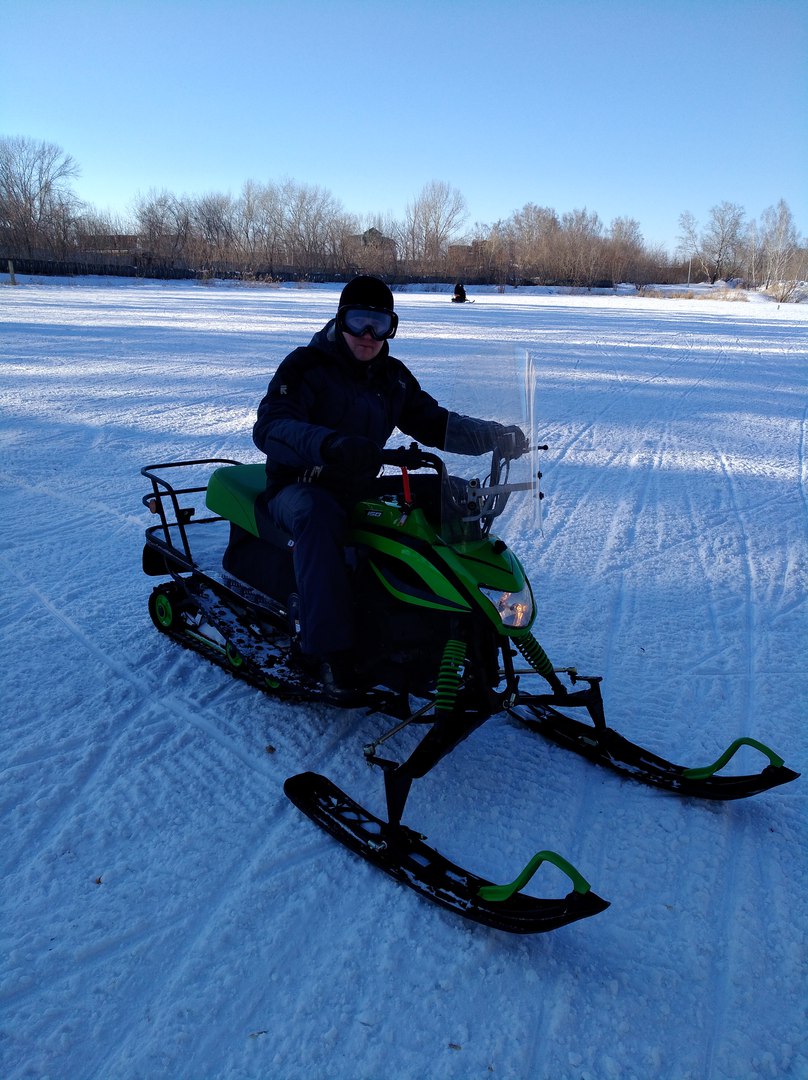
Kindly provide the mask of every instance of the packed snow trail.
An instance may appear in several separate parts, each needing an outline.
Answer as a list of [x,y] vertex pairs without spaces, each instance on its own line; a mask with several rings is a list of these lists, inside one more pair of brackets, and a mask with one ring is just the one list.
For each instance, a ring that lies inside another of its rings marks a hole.
[[[249,439],[255,408],[278,361],[332,315],[339,287],[265,289],[33,279],[0,290],[0,481],[5,518],[0,564],[5,655],[2,755],[3,894],[0,1071],[4,1077],[145,1078],[163,1076],[353,1080],[444,1078],[802,1080],[808,1073],[804,1018],[807,820],[805,779],[742,803],[704,805],[624,782],[535,737],[505,717],[494,717],[413,789],[406,819],[449,857],[505,882],[541,847],[567,854],[612,906],[598,917],[534,939],[514,938],[458,921],[394,884],[328,839],[282,797],[283,779],[306,768],[322,772],[378,811],[381,780],[362,761],[361,746],[381,730],[379,717],[275,702],[157,635],[145,610],[152,582],[141,574],[143,463],[206,456],[260,460]],[[528,506],[502,522],[531,577],[540,610],[537,635],[555,662],[602,675],[607,718],[623,734],[676,761],[706,765],[739,734],[761,738],[806,773],[806,328],[808,309],[768,304],[556,296],[521,290],[476,292],[473,308],[448,304],[448,293],[397,293],[401,322],[395,350],[439,400],[498,418],[498,344],[529,352],[538,370],[546,494],[543,536],[531,530]]]

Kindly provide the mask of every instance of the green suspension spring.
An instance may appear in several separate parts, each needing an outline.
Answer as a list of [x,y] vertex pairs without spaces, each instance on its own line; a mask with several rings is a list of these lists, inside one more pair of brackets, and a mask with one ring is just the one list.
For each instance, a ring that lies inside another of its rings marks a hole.
[[546,678],[554,672],[553,666],[542,647],[529,631],[525,636],[512,639],[523,656],[536,672]]
[[455,704],[460,685],[460,673],[465,661],[466,647],[464,642],[449,638],[445,646],[437,679],[437,691],[435,705],[436,711],[451,711]]

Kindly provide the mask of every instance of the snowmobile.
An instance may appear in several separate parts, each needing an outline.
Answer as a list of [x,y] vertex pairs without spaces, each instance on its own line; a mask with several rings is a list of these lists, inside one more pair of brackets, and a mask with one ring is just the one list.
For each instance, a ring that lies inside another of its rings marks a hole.
[[[363,706],[393,724],[363,747],[365,759],[383,773],[386,818],[371,813],[324,776],[308,771],[287,778],[283,790],[296,806],[340,842],[431,901],[466,918],[505,931],[525,934],[547,931],[601,912],[608,906],[577,869],[556,851],[539,851],[511,884],[499,885],[448,860],[402,820],[411,787],[493,714],[504,712],[534,732],[622,774],[675,793],[712,799],[741,799],[797,778],[768,746],[741,737],[712,764],[698,769],[677,765],[625,739],[606,724],[599,676],[554,667],[533,633],[535,606],[530,584],[516,553],[491,530],[513,493],[529,491],[538,500],[537,447],[528,456],[528,480],[514,480],[510,455],[495,450],[484,479],[463,480],[449,473],[444,458],[413,444],[386,451],[383,490],[355,504],[346,555],[351,561],[358,628],[357,666],[363,677]],[[152,486],[142,501],[160,520],[145,530],[144,573],[164,579],[151,592],[148,610],[157,629],[271,695],[291,701],[324,701],[324,689],[298,656],[300,620],[289,539],[261,515],[259,498],[265,487],[265,467],[225,458],[148,465],[141,470]],[[564,897],[537,898],[523,891],[543,862],[556,866],[570,879],[571,889]],[[768,761],[758,774],[717,775],[742,745],[754,747]],[[427,729],[403,761],[387,756],[386,745],[407,728]],[[419,489],[418,476],[432,478]],[[204,498],[203,511],[192,505]]]

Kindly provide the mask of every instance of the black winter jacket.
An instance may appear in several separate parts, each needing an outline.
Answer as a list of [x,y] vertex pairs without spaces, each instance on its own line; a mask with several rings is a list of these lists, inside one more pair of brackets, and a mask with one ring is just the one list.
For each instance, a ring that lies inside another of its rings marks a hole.
[[[331,320],[305,347],[294,350],[280,364],[258,409],[252,436],[257,447],[267,454],[268,492],[294,482],[316,482],[342,492],[349,478],[334,466],[325,464],[321,453],[323,442],[332,433],[367,437],[382,447],[396,427],[420,443],[461,454],[480,454],[493,449],[503,425],[451,413],[420,387],[416,378],[402,362],[389,354],[387,341],[374,361],[356,361]],[[350,477],[352,487],[372,477]],[[446,431],[451,418],[449,445]]]

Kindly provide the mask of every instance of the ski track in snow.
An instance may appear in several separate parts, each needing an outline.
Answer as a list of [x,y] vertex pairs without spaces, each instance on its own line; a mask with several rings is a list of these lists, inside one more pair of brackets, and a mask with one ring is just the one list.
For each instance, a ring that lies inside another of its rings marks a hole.
[[[137,703],[129,714],[125,713],[119,717],[121,729],[126,729],[128,720],[130,724],[139,712],[154,709],[155,705],[150,687],[144,685],[136,672],[99,647],[90,635],[86,632],[35,587],[23,583],[23,587],[74,635],[85,650],[110,669],[119,680],[128,682],[145,696]],[[193,709],[193,702],[189,703],[170,693],[161,695],[160,705],[189,725],[200,728],[206,736],[216,741],[246,767],[267,775],[267,770],[261,767],[260,760],[245,752],[235,739],[228,737],[221,729],[221,724],[209,721],[205,714]]]
[[[500,717],[491,720],[414,788],[406,819],[448,855],[498,880],[509,880],[536,849],[550,847],[568,856],[612,907],[594,919],[534,938],[511,937],[466,923],[427,904],[342,849],[295,810],[281,793],[284,777],[306,768],[326,773],[374,810],[381,807],[381,779],[362,760],[361,746],[387,726],[383,718],[274,701],[156,634],[145,610],[151,582],[140,571],[146,462],[212,456],[260,460],[249,438],[254,412],[276,363],[331,316],[338,287],[254,290],[176,284],[27,280],[16,289],[0,288],[0,489],[7,512],[0,557],[7,667],[2,746],[3,967],[0,988],[0,1074],[5,1077],[357,1080],[500,1077],[512,1080],[806,1080],[805,928],[808,875],[805,780],[741,803],[699,805],[610,776]],[[804,647],[808,580],[805,371],[807,310],[776,305],[554,296],[522,290],[504,296],[483,292],[460,313],[439,293],[402,292],[396,351],[445,405],[511,422],[502,355],[529,352],[536,367],[545,510],[543,536],[531,529],[529,508],[514,504],[503,531],[525,563],[538,598],[537,635],[554,661],[602,675],[607,718],[618,730],[676,761],[706,765],[738,734],[761,738],[804,774],[807,763]],[[560,872],[542,867],[536,888],[563,889]]]

